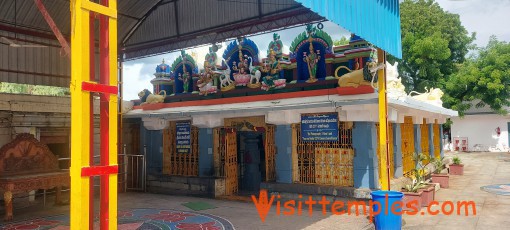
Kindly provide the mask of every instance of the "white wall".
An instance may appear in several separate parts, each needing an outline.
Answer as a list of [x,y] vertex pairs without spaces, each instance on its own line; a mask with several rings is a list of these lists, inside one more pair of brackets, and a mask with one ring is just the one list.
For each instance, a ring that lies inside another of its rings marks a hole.
[[[486,151],[489,146],[495,146],[499,144],[507,147],[509,146],[508,137],[508,127],[507,122],[510,122],[510,117],[492,114],[486,114],[482,115],[467,115],[463,118],[455,117],[451,119],[453,123],[451,128],[452,142],[454,137],[468,137],[468,151],[474,151],[473,145],[480,144],[484,146]],[[501,133],[499,137],[498,137],[495,130],[499,126]]]

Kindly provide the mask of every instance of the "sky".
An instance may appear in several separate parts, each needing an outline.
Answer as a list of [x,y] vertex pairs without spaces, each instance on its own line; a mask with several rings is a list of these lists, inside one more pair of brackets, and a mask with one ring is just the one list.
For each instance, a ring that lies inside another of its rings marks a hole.
[[[476,39],[475,44],[479,46],[485,46],[489,40],[490,36],[494,35],[500,40],[510,42],[510,0],[436,0],[443,9],[449,12],[459,14],[462,23],[469,32],[476,32]],[[171,65],[174,60],[180,55],[180,52],[175,52],[131,61],[123,63],[123,100],[129,100],[138,99],[137,93],[146,88],[152,91],[153,87],[150,81],[153,77],[156,67],[164,59],[167,64]],[[278,32],[284,45],[283,53],[288,53],[288,48],[294,38],[299,34],[305,30],[303,26],[280,31]],[[256,43],[260,51],[259,58],[265,58],[267,48],[272,38],[272,33],[268,33],[251,37],[248,37]],[[343,36],[349,36],[349,32],[335,24],[330,22],[324,22],[324,30],[335,40],[339,39]],[[199,67],[202,68],[204,59],[210,45],[186,50],[187,53],[194,55]],[[221,61],[221,56],[225,48],[232,40],[230,40],[222,44],[222,48],[217,52],[218,57]]]

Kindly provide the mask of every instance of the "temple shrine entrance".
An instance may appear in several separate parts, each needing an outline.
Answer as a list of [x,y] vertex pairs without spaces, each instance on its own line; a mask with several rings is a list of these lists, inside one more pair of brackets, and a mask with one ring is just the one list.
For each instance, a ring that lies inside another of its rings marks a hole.
[[261,182],[266,181],[274,181],[276,177],[275,168],[275,155],[276,151],[274,138],[275,126],[273,125],[265,124],[264,117],[250,117],[246,118],[231,118],[225,119],[225,124],[229,126],[214,129],[214,158],[216,175],[225,178],[225,195],[250,195],[259,191]]

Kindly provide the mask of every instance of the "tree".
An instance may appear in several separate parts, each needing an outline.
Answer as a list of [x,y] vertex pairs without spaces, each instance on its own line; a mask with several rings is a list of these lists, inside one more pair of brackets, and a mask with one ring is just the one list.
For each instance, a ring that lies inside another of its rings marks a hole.
[[48,86],[35,85],[19,84],[13,83],[1,82],[0,85],[0,93],[24,94],[40,95],[57,96],[63,96],[70,95],[70,93],[69,88],[58,87]]
[[346,45],[349,44],[349,39],[344,36],[342,36],[340,40],[334,40],[333,45],[336,46]]
[[496,37],[492,36],[487,46],[478,49],[478,54],[472,56],[459,66],[459,71],[451,76],[451,77],[446,83],[445,94],[443,97],[443,105],[458,111],[461,117],[466,110],[470,109],[473,103],[477,107],[489,106],[491,109],[500,114],[507,114],[505,106],[510,106],[510,43],[496,40]]
[[400,4],[401,16],[401,24],[403,57],[401,61],[391,56],[387,59],[391,62],[399,61],[399,71],[407,91],[413,91],[423,92],[425,88],[438,87],[443,88],[445,82],[456,70],[457,64],[463,63],[468,52],[475,37],[474,33],[469,35],[467,31],[462,25],[458,15],[446,12],[433,0],[405,0]]

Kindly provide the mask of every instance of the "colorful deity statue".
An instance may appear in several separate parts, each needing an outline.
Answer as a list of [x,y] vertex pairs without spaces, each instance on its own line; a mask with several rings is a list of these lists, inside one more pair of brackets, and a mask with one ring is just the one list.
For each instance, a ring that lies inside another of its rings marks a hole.
[[238,48],[239,62],[237,63],[234,61],[232,64],[232,69],[238,72],[233,74],[235,80],[237,85],[242,86],[246,86],[249,82],[251,77],[249,71],[248,57],[246,59],[242,52],[243,48],[242,44],[243,42],[243,38],[238,38]]
[[213,47],[209,47],[209,52],[205,57],[205,62],[206,60],[209,64],[210,63],[212,70],[216,70],[217,56],[214,45]]
[[271,51],[274,51],[276,56],[276,59],[281,59],[282,55],[283,44],[281,40],[280,41],[280,36],[276,33],[274,33],[273,36],[273,41],[271,41],[268,47],[268,53],[267,55],[269,56]]
[[212,67],[208,61],[204,62],[204,73],[201,74],[199,79],[197,82],[199,89],[200,93],[198,94],[207,96],[209,94],[216,93],[217,91],[217,87],[213,85],[214,75],[214,71],[213,73]]
[[276,57],[276,52],[272,50],[270,50],[269,60],[265,63],[261,71],[267,73],[267,75],[263,77],[262,82],[262,89],[266,90],[267,91],[273,89],[281,88],[285,87],[286,81],[285,79],[279,79],[279,74],[282,69],[279,61]]
[[317,64],[321,58],[320,54],[320,50],[316,50],[316,52],[314,51],[313,42],[313,35],[315,32],[314,27],[313,29],[311,25],[307,25],[306,29],[307,35],[308,33],[309,49],[309,53],[305,52],[303,54],[303,59],[307,64],[309,75],[309,79],[305,82],[310,83],[312,83],[317,81],[316,75],[317,69]]
[[183,65],[183,74],[179,73],[179,75],[178,79],[182,81],[183,83],[183,93],[187,93],[189,89],[189,83],[191,79],[191,76],[187,70],[185,65]]

